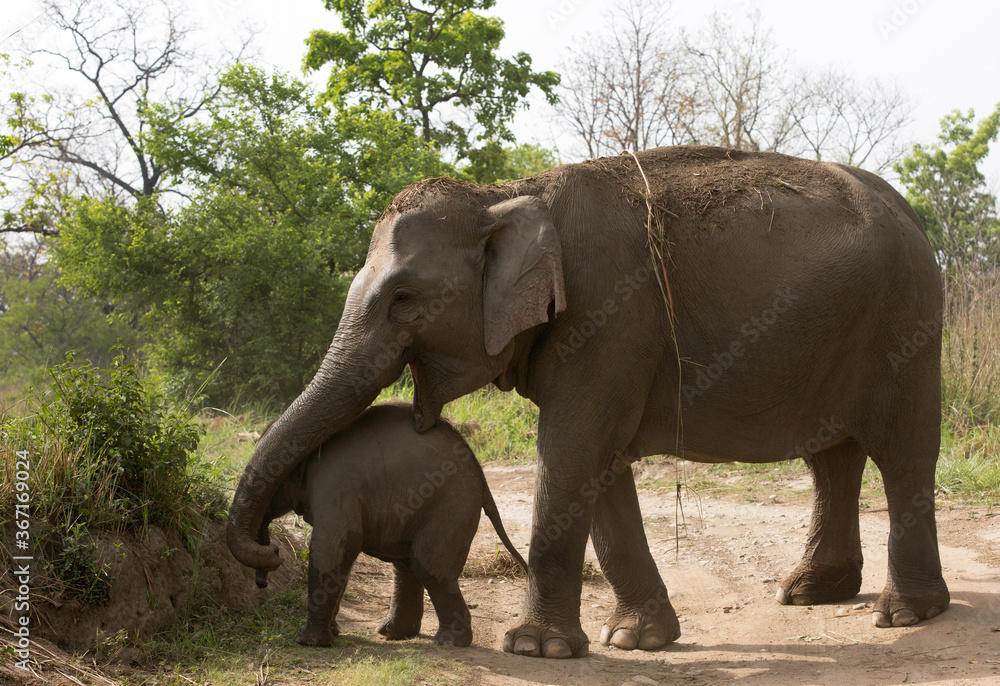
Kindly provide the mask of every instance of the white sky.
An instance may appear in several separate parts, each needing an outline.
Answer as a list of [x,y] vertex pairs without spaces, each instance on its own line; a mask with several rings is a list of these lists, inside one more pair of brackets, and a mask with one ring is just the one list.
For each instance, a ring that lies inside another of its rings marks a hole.
[[[833,67],[862,79],[872,76],[895,81],[918,102],[908,135],[915,142],[934,142],[940,118],[950,110],[974,108],[978,118],[987,115],[1000,100],[1000,40],[996,37],[1000,21],[1000,4],[969,0],[847,0],[812,2],[808,0],[720,0],[713,2],[676,0],[670,13],[672,26],[696,31],[713,8],[733,15],[734,21],[753,8],[761,11],[764,25],[773,27],[773,41],[789,55],[789,67]],[[324,9],[322,0],[183,0],[208,36],[221,40],[233,39],[247,21],[261,30],[257,45],[264,63],[298,73],[304,51],[303,40],[313,28],[337,28],[336,15]],[[613,4],[607,0],[499,0],[490,13],[504,20],[507,36],[501,50],[508,55],[524,50],[533,57],[535,69],[556,69],[567,48],[580,42],[587,31],[601,32],[603,15]],[[550,111],[540,104],[519,115],[514,127],[520,141],[553,145],[562,135]],[[53,0],[0,0],[0,41],[42,11]],[[993,152],[985,170],[992,181],[1000,180],[1000,153]],[[12,51],[15,41],[0,45],[0,51]],[[32,38],[30,29],[21,34]]]

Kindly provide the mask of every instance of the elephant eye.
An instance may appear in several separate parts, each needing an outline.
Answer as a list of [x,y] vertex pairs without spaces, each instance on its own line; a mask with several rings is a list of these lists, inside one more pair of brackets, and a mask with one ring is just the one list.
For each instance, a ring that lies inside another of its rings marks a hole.
[[411,321],[420,315],[421,309],[418,305],[418,299],[414,293],[408,291],[400,290],[393,294],[390,306],[390,310],[393,316],[399,321]]

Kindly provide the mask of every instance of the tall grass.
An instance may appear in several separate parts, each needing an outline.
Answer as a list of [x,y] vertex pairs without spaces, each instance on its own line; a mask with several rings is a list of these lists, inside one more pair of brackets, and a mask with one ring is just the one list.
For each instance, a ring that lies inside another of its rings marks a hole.
[[[69,361],[50,370],[52,382],[46,390],[28,394],[16,409],[0,408],[0,529],[14,527],[16,507],[25,508],[38,529],[31,541],[55,574],[89,603],[99,599],[91,582],[99,575],[90,531],[140,531],[153,524],[187,533],[195,530],[204,517],[222,512],[226,504],[217,486],[218,475],[193,453],[199,432],[185,412],[141,379],[138,364],[122,351],[108,371]],[[13,539],[12,530],[4,534],[0,547],[4,552]],[[18,474],[26,475],[26,481],[18,482]]]
[[977,457],[996,463],[1000,452],[1000,285],[997,281],[1000,269],[994,268],[951,274],[946,278],[945,307],[943,326],[942,370],[943,410],[946,447],[957,448],[967,458]]
[[[453,422],[467,439],[474,453],[481,462],[501,461],[516,462],[533,461],[536,457],[536,445],[538,409],[532,402],[513,392],[504,392],[490,386],[446,404],[442,414]],[[380,401],[389,400],[412,401],[414,385],[408,369],[401,378],[378,397]]]

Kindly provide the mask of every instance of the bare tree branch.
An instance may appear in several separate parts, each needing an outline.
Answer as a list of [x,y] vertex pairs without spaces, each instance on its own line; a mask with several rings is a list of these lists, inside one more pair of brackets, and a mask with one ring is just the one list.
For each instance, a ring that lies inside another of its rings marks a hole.
[[[206,58],[203,50],[195,50],[194,31],[188,24],[176,0],[69,0],[51,8],[43,41],[29,47],[32,55],[74,78],[76,90],[52,94],[33,114],[38,126],[31,138],[23,137],[14,153],[26,164],[20,171],[29,176],[67,170],[82,190],[135,198],[150,197],[164,190],[165,170],[148,150],[143,135],[148,129],[148,112],[151,105],[165,106],[178,122],[195,116],[220,93],[216,77],[219,64],[242,59],[253,39],[252,34],[226,56],[216,55]],[[17,226],[1,227],[0,233],[33,229]],[[52,230],[37,228],[38,233]]]
[[638,150],[681,141],[678,134],[682,129],[676,118],[684,111],[681,94],[677,90],[679,68],[676,50],[668,38],[666,14],[670,6],[654,0],[626,0],[609,15],[609,31],[606,37],[587,36],[582,42],[585,46],[573,51],[561,70],[564,76],[557,112],[583,142],[590,157],[617,153],[623,150]]

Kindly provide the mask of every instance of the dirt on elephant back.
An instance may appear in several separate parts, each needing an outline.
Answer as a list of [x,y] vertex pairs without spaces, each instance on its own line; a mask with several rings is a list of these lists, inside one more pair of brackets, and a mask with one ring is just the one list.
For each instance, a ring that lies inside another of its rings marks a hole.
[[[1000,681],[1000,512],[996,508],[944,507],[939,512],[939,531],[944,572],[952,594],[951,608],[937,618],[908,628],[876,629],[871,625],[871,608],[886,580],[888,517],[882,505],[875,505],[860,516],[865,560],[863,591],[845,603],[807,607],[781,606],[774,599],[777,583],[801,558],[809,518],[808,477],[796,477],[777,493],[798,492],[799,496],[760,496],[757,502],[741,496],[688,498],[683,504],[686,523],[678,548],[675,538],[675,504],[672,467],[637,465],[640,500],[649,544],[681,620],[682,637],[658,652],[624,651],[599,645],[600,629],[614,606],[611,588],[598,573],[584,583],[581,612],[583,627],[591,640],[589,658],[557,662],[502,653],[503,633],[518,620],[526,584],[523,577],[485,578],[477,574],[460,581],[473,615],[474,644],[467,650],[428,647],[437,658],[456,660],[467,668],[439,683],[488,685],[645,686],[656,684],[713,684],[733,682],[750,685],[849,684],[853,686],[912,683],[996,685]],[[362,556],[352,584],[362,587],[362,596],[346,601],[339,618],[341,630],[382,641],[373,630],[389,605],[391,568]],[[519,550],[527,551],[533,499],[534,467],[486,467],[487,476],[508,532]],[[484,516],[470,558],[487,560],[496,554],[496,537]],[[431,607],[427,602],[421,640],[427,642],[436,628]],[[596,557],[591,547],[586,558],[596,566]]]
[[627,153],[586,162],[622,187],[632,206],[646,210],[645,200],[648,196],[664,225],[669,225],[671,219],[689,215],[703,216],[710,213],[726,216],[750,210],[765,220],[770,216],[775,197],[782,194],[813,197],[818,193],[840,192],[846,180],[828,165],[775,153],[756,153],[705,146],[679,146],[653,149],[642,152],[635,156]]

